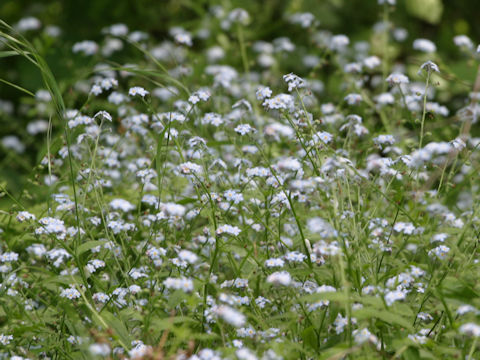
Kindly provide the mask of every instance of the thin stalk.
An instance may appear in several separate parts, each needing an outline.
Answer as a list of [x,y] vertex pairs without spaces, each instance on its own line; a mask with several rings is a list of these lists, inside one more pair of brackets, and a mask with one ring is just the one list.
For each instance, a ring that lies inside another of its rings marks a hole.
[[423,98],[423,110],[421,122],[421,127],[419,145],[419,149],[423,148],[422,147],[424,135],[424,126],[426,115],[427,95],[430,80],[431,70],[427,71],[426,85]]

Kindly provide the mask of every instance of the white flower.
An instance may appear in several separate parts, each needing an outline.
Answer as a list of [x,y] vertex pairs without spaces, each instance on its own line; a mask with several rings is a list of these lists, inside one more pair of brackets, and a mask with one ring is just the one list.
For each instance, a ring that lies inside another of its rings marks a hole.
[[417,318],[423,321],[428,322],[432,321],[433,319],[433,317],[429,314],[424,312],[420,312],[419,314],[418,312]]
[[296,159],[291,157],[282,160],[277,163],[277,166],[279,171],[293,171],[291,172],[299,171],[302,167],[301,162]]
[[402,233],[408,235],[413,235],[416,229],[415,226],[411,223],[400,222],[396,222],[393,228],[396,232]]
[[248,124],[240,124],[234,129],[235,131],[236,132],[241,135],[245,135],[252,132],[253,132],[257,131]]
[[27,211],[20,211],[16,217],[16,218],[19,222],[23,222],[27,220],[34,220],[36,219],[35,215],[32,214]]
[[344,50],[348,45],[350,42],[349,38],[345,35],[339,34],[341,35],[336,35],[331,37],[330,42],[330,49],[340,51]]
[[121,219],[117,221],[113,220],[109,221],[107,225],[114,233],[114,234],[118,234],[123,231],[130,231],[135,229],[135,225],[130,223],[126,223],[122,220]]
[[344,329],[348,324],[348,318],[346,317],[344,317],[339,313],[334,321],[335,331],[337,335],[342,333],[344,330]]
[[268,87],[261,87],[257,89],[256,94],[256,98],[259,100],[263,100],[267,98],[270,98],[272,94],[272,90]]
[[245,25],[249,23],[250,18],[249,14],[245,9],[241,8],[234,8],[228,15],[228,21],[232,23],[237,23]]
[[332,292],[336,292],[337,291],[333,286],[327,285],[322,285],[315,289],[317,290],[314,290],[318,293]]
[[235,355],[236,353],[237,358],[241,360],[255,360],[259,359],[257,357],[250,349],[244,347],[239,349],[237,349]]
[[79,298],[81,295],[79,291],[74,288],[63,289],[60,295],[62,297],[64,297],[70,300]]
[[241,229],[236,226],[233,226],[226,224],[225,225],[219,226],[216,231],[216,233],[217,235],[228,234],[236,236],[240,235]]
[[255,336],[256,332],[252,327],[243,328],[245,327],[237,329],[237,336],[245,338],[245,337],[249,337],[252,338]]
[[110,354],[111,350],[108,344],[104,343],[95,343],[89,346],[89,350],[92,354],[93,355],[98,355],[106,357],[107,356]]
[[36,121],[29,122],[27,126],[27,132],[32,135],[38,135],[36,134],[47,132],[48,128],[49,128],[49,124],[47,121],[43,120],[34,120]]
[[97,43],[93,41],[86,40],[81,42],[75,43],[72,49],[73,52],[76,53],[80,52],[84,54],[85,55],[89,55],[89,56],[93,55],[98,51],[99,47]]
[[292,280],[290,273],[286,271],[281,271],[279,272],[275,272],[268,276],[267,278],[267,282],[276,285],[288,286],[291,284]]
[[428,254],[430,256],[435,255],[438,259],[443,260],[447,257],[450,250],[450,248],[444,245],[441,245],[429,251]]
[[351,93],[353,94],[349,94],[343,99],[350,105],[354,105],[359,104],[362,100],[362,96],[359,94]]
[[87,116],[79,115],[80,116],[76,116],[75,118],[68,121],[68,125],[70,128],[74,128],[80,125],[89,125],[93,123],[93,118]]
[[200,101],[207,101],[210,97],[211,96],[209,92],[205,90],[199,90],[191,95],[188,100],[190,103],[195,104],[199,102]]
[[406,291],[396,290],[392,291],[389,291],[386,293],[384,298],[387,305],[390,306],[396,301],[403,300],[406,298]]
[[177,290],[181,290],[185,292],[190,292],[194,290],[193,280],[185,277],[177,278],[168,277],[163,283],[167,289],[172,289]]
[[456,46],[467,49],[472,50],[474,46],[472,41],[468,36],[464,35],[458,35],[453,38],[453,40]]
[[102,118],[107,120],[111,122],[112,122],[112,116],[106,111],[101,111],[97,112],[94,116],[94,118],[99,117],[101,116]]
[[90,92],[91,93],[96,96],[100,95],[103,91],[103,90],[99,85],[95,84],[94,84],[91,89]]
[[[308,230],[312,233],[317,233],[323,238],[333,237],[337,236],[337,232],[336,231],[330,224],[330,223],[322,218],[318,217],[314,217],[307,220],[307,226]],[[322,245],[326,245],[323,243],[322,241]]]
[[362,64],[357,62],[352,62],[354,63],[349,63],[345,65],[344,65],[343,69],[345,73],[353,74],[357,74],[361,72],[362,70]]
[[376,145],[380,146],[385,144],[392,145],[395,143],[395,139],[392,135],[388,135],[380,135],[373,139],[373,141]]
[[126,200],[122,199],[115,199],[111,201],[109,205],[114,210],[120,210],[124,212],[128,212],[135,209],[135,206]]
[[469,312],[470,312],[478,313],[478,310],[474,307],[471,305],[466,304],[468,305],[463,305],[458,308],[456,312],[459,315],[463,315]]
[[286,260],[289,262],[303,262],[307,257],[307,256],[297,251],[290,251],[292,252],[288,252],[285,256],[285,260]]
[[311,13],[310,12],[307,12],[303,13],[295,13],[290,16],[289,19],[291,23],[300,25],[304,28],[308,28],[309,27],[313,24],[315,20],[315,16]]
[[410,272],[411,275],[415,277],[421,277],[425,275],[425,271],[415,266],[411,265]]
[[440,72],[438,66],[438,65],[433,62],[429,60],[421,65],[420,70],[424,70],[427,72],[435,72],[439,73]]
[[290,110],[294,108],[294,101],[292,96],[287,94],[280,94],[272,98],[266,99],[265,99],[262,105],[266,107],[266,108],[270,110],[274,109],[279,110]]
[[283,267],[285,263],[283,259],[279,258],[271,258],[265,261],[265,267],[269,268],[278,267]]
[[161,248],[151,247],[146,251],[146,255],[151,259],[153,260],[160,259],[161,256],[165,256],[167,251],[165,249]]
[[225,191],[223,195],[227,201],[232,202],[235,204],[238,204],[244,200],[243,195],[239,192],[237,190],[233,190],[232,189]]
[[181,217],[185,214],[186,210],[186,208],[182,205],[177,204],[168,202],[169,203],[161,203],[160,206],[161,209],[164,214],[170,217]]
[[38,234],[42,234],[46,233],[49,234],[53,233],[57,234],[61,234],[66,232],[66,228],[63,220],[58,219],[50,217],[45,217],[41,219],[40,218],[39,223],[44,226],[36,229],[35,233]]
[[15,28],[19,31],[21,32],[31,30],[36,30],[40,29],[42,25],[39,19],[38,19],[34,17],[27,17],[20,19],[20,21],[16,24]]
[[92,259],[94,260],[89,260],[88,264],[86,266],[90,273],[94,273],[97,269],[105,267],[105,262],[101,260],[97,259]]
[[459,331],[460,333],[475,337],[480,337],[480,326],[474,323],[467,323],[460,326]]
[[140,278],[147,277],[149,276],[147,274],[143,272],[144,270],[145,269],[132,268],[129,272],[129,274],[132,278],[136,280]]
[[369,57],[368,57],[363,60],[363,64],[368,68],[371,69],[373,69],[377,67],[381,64],[381,60],[376,56],[371,56]]
[[107,294],[99,292],[92,295],[92,299],[97,302],[102,303],[106,303],[111,298]]
[[104,78],[100,81],[99,85],[100,85],[102,89],[106,90],[110,90],[111,88],[119,86],[118,85],[118,81],[114,78]]
[[354,340],[357,344],[361,344],[368,341],[374,344],[378,344],[378,339],[375,335],[371,334],[369,330],[366,328],[362,329],[357,329],[352,332],[353,337],[354,335]]
[[225,321],[231,325],[235,327],[240,327],[244,325],[246,320],[245,316],[241,313],[233,308],[226,305],[220,305],[216,310],[216,314],[222,318]]
[[291,90],[296,89],[301,88],[305,86],[305,80],[292,73],[290,73],[288,74],[283,76],[284,81],[287,82],[288,86],[288,91],[293,91]]
[[322,131],[318,132],[313,136],[315,140],[317,140],[317,139],[324,143],[325,144],[327,144],[331,142],[333,138],[333,136],[332,134],[325,131]]
[[376,102],[380,105],[385,105],[392,104],[396,101],[395,100],[394,96],[390,93],[386,92],[388,93],[382,93],[378,95],[374,98]]
[[138,95],[142,97],[146,97],[144,96],[150,93],[149,92],[143,88],[141,87],[136,86],[129,89],[129,94],[130,96],[134,96]]
[[216,127],[217,127],[223,124],[225,122],[220,114],[210,112],[205,114],[202,119],[202,124],[210,124]]
[[194,253],[188,250],[181,250],[178,254],[178,256],[180,259],[189,263],[192,264],[196,263],[198,260],[198,256]]
[[179,169],[182,174],[189,175],[193,173],[197,174],[200,173],[202,169],[201,166],[191,162],[186,162],[179,165]]
[[427,39],[415,39],[413,43],[413,49],[423,52],[428,53],[432,53],[436,52],[436,45],[431,41]]
[[174,38],[177,43],[189,46],[191,46],[193,45],[192,38],[191,34],[190,34],[186,32],[180,32],[182,33],[177,33],[174,37]]
[[46,247],[42,244],[33,244],[26,248],[28,253],[37,257],[40,257],[46,254],[47,252]]
[[466,147],[466,143],[460,138],[457,138],[449,142],[456,150],[461,150],[465,148]]
[[114,91],[109,95],[107,99],[108,101],[109,102],[113,104],[118,105],[126,101],[126,96],[121,93]]
[[139,286],[135,284],[134,284],[130,286],[129,285],[128,291],[129,289],[130,293],[135,295],[136,294],[140,292],[141,292],[142,288]]
[[20,154],[24,152],[26,148],[25,144],[16,136],[14,135],[9,135],[2,138],[2,144],[5,148],[13,150],[18,153]]
[[425,335],[419,334],[409,334],[408,337],[411,340],[416,343],[420,344],[424,344],[426,343],[428,339]]
[[387,82],[392,85],[406,84],[410,82],[409,81],[408,77],[403,74],[399,73],[391,73],[386,79]]
[[10,343],[10,341],[13,340],[13,335],[8,335],[0,334],[0,344],[5,345],[11,344]]

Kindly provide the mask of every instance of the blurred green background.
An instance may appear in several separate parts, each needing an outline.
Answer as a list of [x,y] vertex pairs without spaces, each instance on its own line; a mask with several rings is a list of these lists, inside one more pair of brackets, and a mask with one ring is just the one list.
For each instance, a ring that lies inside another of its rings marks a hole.
[[[36,16],[46,24],[56,24],[63,29],[65,38],[74,41],[85,39],[98,39],[102,28],[111,24],[121,22],[126,24],[132,29],[140,29],[160,37],[166,34],[167,29],[173,25],[181,24],[187,28],[202,21],[202,17],[212,5],[221,5],[228,9],[239,7],[246,8],[255,19],[251,26],[260,30],[267,37],[275,37],[280,29],[284,28],[283,15],[286,11],[291,12],[310,11],[321,21],[322,27],[337,32],[360,35],[370,29],[373,24],[379,20],[379,7],[376,0],[192,0],[16,0],[2,0],[0,4],[0,18],[10,23],[14,23],[24,16]],[[441,47],[451,47],[451,37],[457,34],[468,34],[474,39],[480,35],[480,24],[477,18],[479,4],[477,0],[448,1],[444,0],[398,0],[393,17],[395,21],[408,29],[411,34],[418,34],[432,39]]]
[[[28,39],[33,40],[47,60],[63,90],[67,91],[78,80],[91,76],[83,70],[89,67],[80,61],[89,62],[88,58],[81,60],[72,56],[72,44],[85,39],[98,41],[102,39],[101,29],[116,23],[125,23],[131,31],[140,30],[148,33],[157,42],[167,39],[172,40],[167,31],[174,26],[181,26],[188,30],[194,31],[207,21],[212,6],[221,5],[228,11],[237,7],[245,8],[252,17],[248,29],[250,35],[247,40],[263,39],[268,41],[281,36],[288,36],[297,44],[302,42],[302,28],[288,23],[284,15],[296,12],[312,12],[320,22],[320,29],[348,35],[352,40],[367,40],[371,37],[372,27],[382,19],[382,7],[374,0],[176,0],[0,0],[0,18],[10,24],[16,24],[22,17],[33,16],[39,19],[44,26],[57,25],[62,31],[60,37],[53,39],[34,39],[35,35],[26,34]],[[397,0],[397,5],[391,15],[391,19],[395,26],[406,28],[409,35],[403,46],[405,51],[411,51],[411,43],[416,38],[427,38],[435,42],[441,59],[451,65],[459,79],[471,82],[475,70],[473,64],[467,65],[452,40],[455,35],[466,34],[475,42],[480,38],[480,23],[477,18],[479,0],[448,1],[444,0]],[[9,115],[0,110],[0,139],[7,135],[17,134],[26,144],[26,152],[19,156],[0,145],[0,180],[7,180],[10,185],[20,188],[22,183],[21,175],[31,173],[32,167],[39,162],[39,152],[45,145],[45,133],[29,137],[25,130],[27,123],[34,118],[34,100],[10,86],[0,83],[0,100],[8,100],[14,105],[13,112]],[[18,57],[0,58],[0,78],[19,85],[33,92],[43,87],[39,73],[31,64]]]
[[[101,29],[114,23],[124,23],[132,30],[145,31],[158,40],[171,39],[168,35],[168,28],[179,25],[189,30],[199,29],[213,5],[221,5],[228,11],[237,7],[245,8],[253,19],[249,25],[250,32],[258,39],[271,40],[280,36],[294,37],[304,31],[287,22],[283,14],[307,11],[313,13],[320,22],[320,28],[336,33],[347,34],[353,40],[368,40],[373,25],[382,19],[381,7],[376,0],[120,0],[0,0],[0,18],[10,24],[15,24],[23,17],[34,16],[42,22],[43,26],[56,25],[63,31],[61,37],[44,52],[55,74],[60,80],[72,75],[66,63],[71,55],[71,47],[73,43],[86,39],[98,41],[102,38]],[[397,0],[397,5],[391,15],[391,19],[395,25],[407,29],[409,35],[405,44],[409,47],[415,38],[422,37],[432,40],[437,44],[438,51],[445,59],[459,57],[458,49],[454,45],[452,39],[455,35],[464,34],[470,36],[474,43],[480,38],[480,23],[477,18],[477,11],[480,4],[478,0],[447,1],[443,0]],[[19,59],[1,59],[0,77],[14,82],[31,90],[41,86],[41,80],[39,76],[23,68]],[[20,94],[3,84],[0,84],[0,99],[16,100]],[[294,38],[296,43],[302,39]]]

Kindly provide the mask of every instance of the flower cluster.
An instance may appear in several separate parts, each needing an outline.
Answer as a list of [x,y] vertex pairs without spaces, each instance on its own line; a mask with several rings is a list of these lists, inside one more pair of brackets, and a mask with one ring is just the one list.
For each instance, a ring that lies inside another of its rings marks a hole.
[[[103,41],[81,41],[69,48],[76,58],[89,57],[87,77],[76,82],[64,96],[69,109],[51,110],[60,105],[55,93],[40,89],[17,110],[0,101],[0,114],[30,117],[28,130],[4,137],[0,144],[19,162],[45,131],[49,137],[32,176],[18,196],[0,183],[0,193],[9,205],[0,214],[0,287],[2,295],[0,357],[79,358],[212,360],[217,359],[269,360],[326,357],[371,359],[381,357],[465,358],[478,352],[480,302],[478,237],[480,228],[478,171],[480,167],[478,120],[480,95],[452,88],[439,78],[449,67],[428,61],[419,67],[401,63],[412,52],[437,60],[437,44],[425,38],[408,40],[404,29],[384,20],[373,28],[390,44],[381,52],[376,44],[327,31],[311,12],[285,13],[288,28],[299,28],[295,39],[287,33],[267,41],[248,28],[256,23],[246,9],[229,9],[227,2],[205,11],[205,21],[170,28],[167,37],[160,42],[152,36],[119,23],[103,28]],[[459,35],[452,41],[472,64],[476,59],[473,40]],[[36,31],[43,25],[29,17],[17,23],[17,31]],[[378,0],[385,15],[395,10],[393,0]],[[126,48],[133,45],[147,57],[134,57]],[[39,136],[27,144],[20,137]],[[113,66],[119,59],[131,65]],[[160,65],[161,72],[152,71],[152,65]]]

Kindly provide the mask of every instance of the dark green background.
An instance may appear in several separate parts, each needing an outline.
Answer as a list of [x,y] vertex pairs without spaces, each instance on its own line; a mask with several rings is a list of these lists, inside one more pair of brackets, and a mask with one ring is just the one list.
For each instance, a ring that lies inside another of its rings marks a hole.
[[[266,39],[277,36],[284,27],[282,13],[297,11],[310,11],[320,20],[322,27],[333,31],[359,36],[369,31],[372,25],[379,20],[379,7],[376,0],[243,0],[219,1],[197,0],[18,0],[3,0],[0,4],[0,17],[7,22],[13,23],[25,16],[36,16],[46,24],[57,24],[65,31],[65,38],[75,41],[86,39],[98,39],[102,28],[107,25],[120,22],[127,24],[132,29],[144,30],[159,37],[163,37],[170,26],[181,24],[188,28],[200,23],[211,5],[220,4],[226,8],[243,7],[253,16],[254,20],[251,25]],[[475,0],[449,1],[441,0],[398,0],[393,16],[395,22],[407,28],[411,34],[430,38],[443,48],[451,48],[451,40],[454,35],[461,33],[471,36],[474,41],[480,36],[480,23],[478,19],[479,2]],[[435,8],[441,7],[441,17],[433,23],[425,20],[424,14],[431,13],[424,3],[431,2]]]

